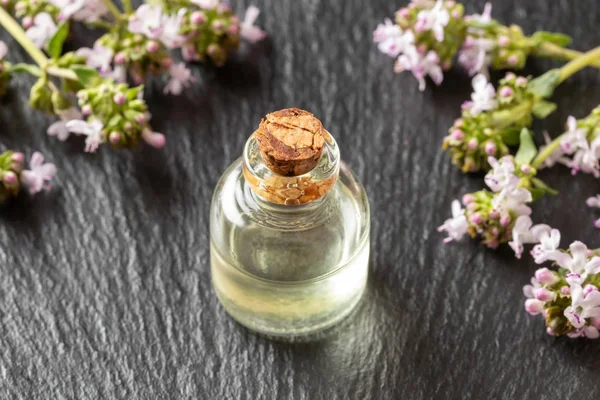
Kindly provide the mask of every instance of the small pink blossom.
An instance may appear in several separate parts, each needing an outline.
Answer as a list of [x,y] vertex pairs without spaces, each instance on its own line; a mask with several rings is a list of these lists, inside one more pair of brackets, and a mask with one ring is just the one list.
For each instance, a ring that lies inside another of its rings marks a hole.
[[183,90],[183,88],[188,87],[196,80],[192,75],[190,70],[186,67],[184,63],[180,63],[178,64],[174,64],[169,68],[170,79],[168,83],[165,87],[163,91],[165,93],[170,93],[175,95],[179,95]]
[[516,258],[521,258],[524,248],[523,244],[530,243],[538,243],[543,234],[551,230],[550,226],[543,224],[539,224],[534,226],[530,217],[526,215],[521,215],[516,219],[512,232],[512,239],[509,243],[509,246],[514,250]]
[[439,64],[439,57],[435,51],[431,50],[424,56],[420,54],[414,46],[409,46],[398,59],[395,66],[395,72],[399,73],[405,70],[411,71],[413,75],[419,83],[419,90],[423,91],[426,86],[425,78],[428,74],[437,86],[443,81],[443,71]]
[[402,32],[402,29],[397,25],[393,23],[390,19],[386,19],[383,24],[379,24],[373,35],[373,41],[378,44],[378,49],[385,54],[391,57],[395,58],[406,49],[406,48],[414,43],[414,35],[412,31]]
[[147,143],[152,146],[156,148],[163,148],[166,142],[165,136],[161,133],[155,132],[148,128],[144,128],[142,132],[142,139]]
[[417,16],[417,21],[415,25],[415,30],[418,32],[422,32],[430,30],[433,31],[435,38],[440,42],[444,42],[444,29],[450,20],[450,16],[447,10],[444,6],[443,0],[437,0],[435,6],[429,10],[425,9],[420,11]]
[[497,107],[497,101],[495,95],[495,90],[492,84],[488,82],[487,78],[484,74],[479,74],[473,78],[472,84],[474,91],[471,96],[472,104],[470,111],[471,114],[476,115],[480,114],[481,112],[493,110]]
[[55,136],[61,141],[65,141],[69,137],[70,133],[66,125],[69,121],[74,120],[81,119],[81,113],[74,107],[72,107],[67,109],[58,111],[58,115],[60,118],[60,120],[55,122],[49,126],[46,133],[50,136]]
[[44,47],[47,41],[54,35],[57,30],[57,25],[49,14],[45,12],[36,15],[33,21],[33,25],[28,29],[27,28],[26,34],[30,40],[34,43],[36,47],[40,48]]
[[114,52],[112,49],[102,46],[98,41],[94,45],[93,49],[84,47],[77,50],[76,54],[86,58],[86,65],[91,68],[97,69],[103,76],[111,72],[111,63],[113,59]]
[[66,125],[67,129],[71,132],[78,134],[82,134],[87,136],[86,141],[85,152],[95,152],[99,146],[104,140],[102,133],[103,125],[100,121],[93,119],[88,122],[81,120],[75,120],[69,121]]
[[454,200],[452,204],[452,218],[446,220],[443,225],[438,228],[438,232],[444,231],[449,235],[445,240],[444,238],[444,243],[447,243],[453,240],[457,241],[461,239],[468,231],[468,224],[464,209],[462,209],[459,200]]
[[251,43],[254,43],[263,39],[267,36],[266,32],[254,25],[255,22],[260,12],[260,10],[255,6],[249,6],[247,10],[244,18],[240,25],[241,29],[240,33],[241,37],[245,39]]
[[44,156],[39,152],[34,152],[30,162],[30,169],[21,171],[21,181],[31,194],[37,193],[43,190],[47,190],[51,188],[49,182],[53,179],[56,174],[56,166],[51,163],[44,163]]
[[571,306],[567,307],[564,312],[564,314],[574,328],[583,328],[586,324],[586,318],[600,317],[600,292],[597,290],[585,293],[582,287],[578,285],[571,285]]

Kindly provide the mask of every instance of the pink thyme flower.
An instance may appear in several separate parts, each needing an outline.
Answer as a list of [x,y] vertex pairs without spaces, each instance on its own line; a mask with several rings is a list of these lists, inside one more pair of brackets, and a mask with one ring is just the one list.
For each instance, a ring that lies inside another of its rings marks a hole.
[[4,59],[4,58],[8,52],[8,48],[6,44],[2,41],[0,39],[0,60]]
[[550,231],[546,230],[540,233],[539,237],[537,238],[539,242],[532,250],[531,253],[534,258],[534,260],[538,265],[548,260],[554,260],[558,255],[561,236],[560,232],[556,229],[551,229]]
[[538,243],[543,234],[550,231],[551,229],[548,225],[540,224],[534,226],[530,217],[525,215],[521,215],[517,219],[512,231],[512,239],[509,243],[509,246],[514,250],[516,258],[520,259],[522,255],[524,248],[523,244],[530,243]]
[[589,252],[587,247],[583,242],[575,241],[570,246],[570,254],[562,252],[557,252],[554,257],[548,258],[549,260],[554,261],[561,267],[566,269],[570,272],[566,277],[566,279],[570,284],[577,283],[581,284],[589,274],[596,274],[600,273],[600,257],[594,256],[589,259]]
[[414,35],[412,31],[407,31],[403,33],[400,27],[392,22],[390,19],[386,19],[383,24],[379,24],[373,35],[373,41],[378,44],[378,49],[385,54],[391,57],[395,58],[409,46],[413,45],[414,41]]
[[86,58],[86,65],[91,68],[97,69],[103,76],[112,72],[111,63],[113,59],[114,52],[112,49],[102,46],[98,41],[94,45],[93,49],[84,47],[77,50],[76,54]]
[[428,10],[422,10],[418,13],[415,28],[416,32],[422,32],[430,30],[433,31],[435,38],[440,42],[444,42],[444,28],[448,23],[450,19],[450,16],[447,10],[444,6],[443,0],[437,0],[437,1],[434,7]]
[[438,227],[438,233],[443,231],[447,232],[448,236],[444,241],[445,244],[453,240],[456,241],[460,240],[468,231],[468,224],[467,219],[465,215],[465,210],[461,208],[460,202],[458,200],[454,200],[452,204],[452,218],[447,219],[442,226]]
[[[591,197],[586,200],[586,204],[590,207],[600,208],[600,195],[596,195],[595,197]],[[600,228],[600,219],[598,219],[594,221],[594,225],[596,228]]]
[[481,112],[493,110],[497,107],[497,101],[495,95],[495,90],[492,84],[489,83],[485,75],[479,74],[473,78],[472,83],[474,91],[471,96],[472,105],[469,111],[471,114],[476,115],[480,114]]
[[520,181],[518,177],[514,174],[515,170],[514,161],[511,156],[506,156],[498,160],[492,156],[488,157],[488,162],[492,168],[485,177],[484,180],[488,187],[494,192],[499,192],[503,189],[512,189],[516,188]]
[[156,148],[163,148],[166,142],[165,136],[161,133],[155,132],[148,128],[144,128],[142,132],[142,139],[147,143],[152,146]]
[[33,24],[28,30],[27,28],[26,34],[31,41],[35,44],[36,47],[40,48],[44,47],[47,41],[54,35],[57,30],[57,25],[49,14],[45,12],[36,15],[33,20]]
[[49,182],[53,179],[56,174],[56,166],[51,163],[44,163],[44,156],[39,152],[34,152],[31,158],[29,170],[23,170],[21,173],[21,181],[31,194],[37,193],[43,190],[47,190],[51,188]]
[[573,154],[576,150],[580,148],[584,148],[587,144],[586,136],[587,132],[586,129],[578,128],[577,120],[573,116],[569,116],[567,120],[567,130],[564,135],[560,143],[562,151],[566,154]]
[[99,121],[95,119],[90,120],[92,121],[87,122],[83,120],[74,120],[67,122],[66,126],[69,131],[78,134],[82,134],[87,136],[86,141],[85,152],[95,152],[100,144],[104,142],[104,139],[102,133],[103,128],[103,124]]
[[593,290],[587,293],[584,292],[583,288],[579,285],[571,285],[571,306],[567,307],[564,312],[564,315],[575,328],[583,328],[586,324],[585,318],[592,318],[600,316],[600,292],[597,290]]
[[240,33],[241,37],[245,39],[251,43],[254,43],[263,39],[267,36],[266,32],[254,25],[255,22],[260,12],[260,11],[257,7],[252,5],[248,7],[244,18],[240,25],[241,29]]
[[81,119],[82,116],[78,109],[72,107],[67,109],[58,111],[58,113],[60,120],[55,122],[49,126],[46,133],[50,136],[56,136],[60,141],[64,141],[69,137],[70,133],[66,125],[69,121],[74,120]]
[[174,64],[169,68],[170,79],[168,83],[165,87],[163,91],[165,93],[170,93],[174,95],[178,95],[182,92],[184,87],[189,87],[195,80],[190,71],[183,62],[178,64]]
[[443,71],[439,64],[439,57],[435,51],[431,50],[424,56],[419,53],[415,46],[408,46],[403,54],[399,56],[395,66],[395,72],[398,73],[406,70],[411,71],[413,75],[419,83],[419,90],[423,91],[426,86],[425,78],[428,74],[437,86],[443,81]]

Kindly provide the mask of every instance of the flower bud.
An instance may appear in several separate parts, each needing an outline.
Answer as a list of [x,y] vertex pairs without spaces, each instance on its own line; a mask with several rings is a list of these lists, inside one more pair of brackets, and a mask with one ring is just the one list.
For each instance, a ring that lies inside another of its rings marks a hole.
[[569,295],[570,293],[570,287],[568,286],[562,286],[560,290],[561,292],[561,294],[565,295]]
[[90,115],[92,112],[91,106],[89,104],[85,104],[81,109],[82,114],[85,115]]
[[546,330],[547,334],[552,336],[556,336],[556,334],[552,328],[551,327],[547,327]]
[[531,173],[531,166],[528,164],[525,164],[521,165],[520,169],[522,173],[527,174]]
[[460,141],[464,139],[464,134],[461,130],[457,129],[454,129],[451,134],[452,138],[458,141]]
[[510,97],[513,95],[513,91],[509,86],[505,86],[500,89],[500,95],[503,97]]
[[404,19],[408,18],[409,16],[409,10],[405,7],[403,7],[397,12],[400,17]]
[[125,96],[121,93],[118,93],[113,96],[113,100],[115,103],[116,104],[121,105],[125,103],[126,101],[126,100]]
[[120,142],[121,138],[121,133],[116,131],[112,131],[109,136],[109,140],[112,144],[116,144]]
[[114,56],[114,60],[115,64],[125,64],[127,61],[127,57],[125,53],[123,52],[119,52]]
[[517,86],[524,87],[526,87],[528,83],[528,79],[524,77],[518,77],[515,82]]
[[492,219],[498,219],[500,217],[500,213],[497,210],[493,209],[489,212],[489,217]]
[[483,222],[483,218],[480,213],[475,213],[471,216],[470,220],[472,224],[478,225]]
[[22,19],[22,25],[25,29],[29,29],[33,24],[33,19],[31,16],[27,16]]
[[458,9],[454,9],[451,13],[452,18],[456,19],[460,19],[462,16],[462,12]]
[[148,143],[150,145],[156,148],[160,148],[164,147],[166,140],[164,135],[160,133],[151,131],[150,129],[146,128],[142,131],[142,139]]
[[498,45],[501,47],[507,47],[510,43],[510,39],[508,36],[504,35],[503,35],[498,38]]
[[554,272],[549,270],[549,269],[544,267],[537,270],[536,269],[535,275],[535,279],[542,284],[552,284],[556,283],[559,279]]
[[511,221],[511,217],[508,215],[503,215],[500,220],[500,224],[505,227],[507,227],[509,225]]
[[238,24],[232,24],[227,28],[227,32],[231,35],[236,35],[238,34],[240,29]]
[[157,51],[160,47],[159,43],[155,41],[149,41],[146,45],[146,49],[149,53],[153,53]]
[[510,82],[517,78],[517,76],[513,73],[511,72],[506,73],[506,74],[504,79],[509,82]]
[[22,164],[24,160],[24,156],[23,153],[19,152],[16,152],[11,155],[11,160],[14,162]]
[[543,302],[553,301],[556,295],[557,294],[547,289],[542,287],[543,288],[538,288],[534,290],[534,294],[535,298]]
[[220,20],[215,20],[212,24],[213,29],[217,31],[219,31],[223,29],[224,27],[224,25],[222,21]]
[[463,205],[465,205],[465,206],[475,201],[476,199],[476,197],[472,194],[468,193],[468,194],[463,195],[462,200]]
[[469,149],[474,150],[478,148],[479,144],[478,140],[475,138],[473,138],[468,141],[467,145]]
[[8,186],[12,186],[13,185],[17,182],[17,177],[15,173],[11,171],[6,171],[3,175],[2,179],[4,183]]
[[492,141],[488,141],[485,145],[485,150],[486,154],[491,155],[495,155],[497,150],[496,144]]
[[543,310],[544,303],[542,301],[535,299],[527,299],[525,302],[525,310],[532,315],[536,315],[542,312]]
[[194,24],[201,24],[205,22],[206,20],[206,15],[201,11],[196,11],[192,13],[190,17],[190,21]]

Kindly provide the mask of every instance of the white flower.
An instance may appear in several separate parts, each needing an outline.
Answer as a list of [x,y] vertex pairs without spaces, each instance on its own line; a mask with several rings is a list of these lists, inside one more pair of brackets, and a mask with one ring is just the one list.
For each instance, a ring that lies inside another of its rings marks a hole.
[[74,120],[67,122],[66,126],[69,131],[74,133],[86,135],[86,146],[84,151],[89,152],[95,152],[99,145],[105,141],[102,134],[103,125],[100,121],[93,119],[88,122],[81,120]]
[[384,24],[379,24],[373,35],[373,39],[375,43],[378,43],[378,49],[385,54],[391,57],[395,58],[409,46],[414,43],[414,35],[412,31],[407,31],[403,33],[400,27],[396,24],[392,23],[390,19],[386,19]]
[[127,70],[125,66],[123,65],[117,65],[111,70],[103,74],[104,77],[113,79],[115,82],[120,83],[124,83],[126,82]]
[[473,78],[472,84],[474,91],[471,96],[472,102],[472,106],[470,110],[471,114],[476,115],[484,111],[492,110],[497,107],[497,102],[495,96],[495,90],[492,84],[488,82],[486,76],[482,74],[479,74]]
[[70,133],[66,125],[71,120],[81,119],[81,114],[77,108],[73,107],[67,109],[58,111],[58,113],[60,120],[55,122],[49,126],[46,133],[50,136],[55,136],[61,141],[65,141],[69,137]]
[[[492,4],[489,2],[485,4],[483,13],[481,14],[474,14],[469,16],[470,19],[480,23],[487,23],[491,21],[491,18]],[[468,29],[472,29],[474,28],[470,28]]]
[[595,256],[588,260],[588,248],[583,242],[575,241],[570,246],[570,250],[571,254],[559,252],[555,255],[555,260],[559,266],[570,271],[566,278],[569,283],[581,283],[584,281],[588,274],[595,274],[600,273],[600,257]]
[[516,257],[520,259],[524,249],[523,244],[530,243],[538,243],[543,234],[548,232],[552,229],[548,225],[540,224],[534,226],[530,217],[525,215],[521,215],[517,219],[512,231],[512,241],[509,242],[509,246],[514,250]]
[[433,8],[429,10],[422,10],[418,13],[415,28],[418,32],[423,32],[428,30],[432,30],[436,39],[441,43],[444,39],[444,28],[448,23],[450,19],[450,16],[447,10],[444,6],[443,0],[438,0]]
[[51,163],[44,163],[44,156],[39,152],[34,152],[31,158],[30,165],[30,170],[23,170],[21,173],[21,181],[27,188],[30,193],[34,194],[44,189],[50,189],[49,181],[56,175],[56,166]]
[[498,192],[504,189],[515,189],[521,180],[514,174],[515,169],[513,157],[509,156],[505,156],[498,160],[493,157],[488,157],[488,163],[493,167],[483,179],[493,192]]
[[190,70],[186,66],[183,62],[178,64],[174,64],[169,68],[170,79],[168,83],[165,87],[163,91],[165,93],[170,93],[176,95],[180,95],[184,87],[189,87],[195,79],[192,75]]
[[8,52],[8,48],[6,44],[2,41],[0,39],[0,60],[1,60],[5,57]]
[[57,19],[62,20],[73,19],[79,21],[96,21],[109,11],[103,1],[104,0],[49,0],[49,2],[60,9],[60,13]]
[[159,6],[155,6],[147,4],[143,4],[137,9],[135,13],[130,19],[128,25],[128,30],[133,33],[142,34],[151,39],[160,39],[163,31],[163,17],[162,8]]
[[112,72],[111,67],[112,59],[113,61],[114,52],[112,49],[102,46],[98,41],[94,45],[93,49],[84,47],[77,50],[76,54],[85,57],[87,66],[98,70],[103,76]]
[[523,286],[523,293],[527,298],[531,299],[535,298],[534,291],[537,289],[542,287],[539,281],[534,277],[532,277],[531,280],[531,284],[530,284]]
[[571,306],[567,307],[564,312],[564,315],[575,328],[581,328],[586,325],[585,318],[591,318],[600,316],[600,293],[598,289],[584,292],[584,289],[579,285],[571,285]]
[[574,158],[566,163],[568,167],[572,168],[572,173],[575,174],[578,172],[590,173],[594,175],[594,177],[599,178],[600,176],[600,166],[598,160],[598,151],[600,147],[600,134],[589,146],[587,142],[581,144],[573,157]]
[[419,90],[423,91],[426,86],[425,78],[428,74],[437,86],[443,81],[443,71],[439,64],[439,57],[436,52],[431,50],[423,57],[418,51],[414,45],[410,45],[405,49],[404,54],[399,56],[395,66],[395,72],[401,72],[405,70],[411,71],[413,75],[419,82]]
[[44,12],[36,15],[33,21],[33,25],[28,29],[27,28],[26,34],[31,41],[35,44],[36,47],[41,48],[45,45],[48,40],[54,35],[57,30],[57,26],[49,13]]
[[438,228],[438,232],[445,231],[447,232],[448,236],[443,242],[447,243],[453,240],[457,241],[461,239],[468,231],[468,224],[467,219],[465,215],[465,210],[461,208],[460,202],[458,200],[454,200],[452,204],[452,218],[446,220],[443,225]]
[[532,201],[532,197],[531,192],[524,188],[509,188],[507,189],[503,189],[495,195],[492,201],[492,207],[504,216],[508,215],[512,212],[519,216],[522,215],[531,215],[531,208],[525,204]]
[[217,7],[219,3],[219,0],[191,0],[191,2],[201,8],[206,9],[213,9]]
[[535,262],[539,264],[549,260],[555,260],[559,252],[560,254],[559,247],[561,235],[559,230],[555,229],[551,229],[550,231],[544,231],[539,235],[538,239],[540,243],[535,246],[534,247],[531,252]]
[[567,131],[563,136],[561,140],[561,147],[562,151],[566,154],[572,154],[579,148],[583,148],[587,147],[587,142],[586,137],[587,129],[578,128],[577,121],[573,116],[569,116],[567,120]]
[[185,40],[185,38],[180,34],[181,22],[182,17],[185,15],[187,9],[181,8],[177,14],[169,16],[167,15],[163,15],[162,20],[162,33],[160,39],[166,47],[171,49],[180,47]]
[[[586,202],[589,207],[593,207],[600,208],[600,195],[595,195],[597,196],[588,198]],[[598,219],[594,221],[594,226],[598,228],[600,228],[600,219]]]
[[458,58],[459,63],[465,68],[470,76],[473,76],[477,74],[482,74],[489,77],[489,67],[492,62],[492,57],[490,53],[495,47],[495,44],[493,40],[482,37],[478,38],[471,36],[467,36],[459,53]]
[[260,12],[260,10],[255,6],[249,6],[247,10],[244,18],[240,25],[241,30],[240,33],[241,37],[245,39],[251,43],[254,43],[263,39],[266,37],[266,32],[254,25],[255,22]]
[[583,337],[591,339],[596,339],[600,336],[600,332],[596,327],[592,326],[584,326],[584,327],[577,329],[574,331],[567,334],[568,337],[573,338]]

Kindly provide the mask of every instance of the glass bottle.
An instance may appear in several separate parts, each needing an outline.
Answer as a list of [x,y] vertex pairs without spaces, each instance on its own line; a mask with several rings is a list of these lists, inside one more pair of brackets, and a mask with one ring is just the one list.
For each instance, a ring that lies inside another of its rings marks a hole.
[[210,251],[212,282],[219,300],[230,315],[248,328],[268,335],[288,337],[313,333],[333,325],[349,314],[361,298],[367,281],[370,221],[368,200],[364,189],[340,158],[337,143],[312,114],[298,109],[286,109],[267,115],[246,143],[243,155],[226,170],[216,187],[211,205],[210,224],[211,246]]

